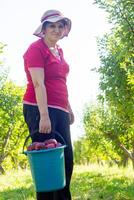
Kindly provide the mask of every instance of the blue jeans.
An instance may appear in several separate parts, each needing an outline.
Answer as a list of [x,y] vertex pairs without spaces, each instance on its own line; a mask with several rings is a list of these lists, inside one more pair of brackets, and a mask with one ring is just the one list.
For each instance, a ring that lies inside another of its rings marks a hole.
[[[70,131],[69,114],[59,109],[53,108],[48,108],[49,114],[49,115],[51,122],[52,130],[60,133],[60,134],[64,139],[67,145],[67,147],[65,149],[65,163],[66,181],[66,185],[63,189],[52,192],[36,192],[37,200],[71,200],[70,185],[71,178],[73,169],[73,155],[71,139],[70,135]],[[32,134],[35,130],[39,130],[39,124],[40,116],[39,111],[37,106],[27,105],[29,104],[24,104],[23,107],[23,112],[25,120],[26,124],[27,123],[30,134]],[[54,135],[50,134],[43,134],[38,132],[32,136],[32,142],[42,142],[47,139],[54,138]],[[64,143],[61,141],[61,138],[56,138],[59,142]]]

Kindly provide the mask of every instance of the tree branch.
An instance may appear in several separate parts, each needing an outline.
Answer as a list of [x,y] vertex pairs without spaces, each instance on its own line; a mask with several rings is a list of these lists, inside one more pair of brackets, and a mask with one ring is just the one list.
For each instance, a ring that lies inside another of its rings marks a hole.
[[130,151],[128,151],[124,145],[121,144],[119,145],[120,147],[129,158],[134,161],[134,157]]
[[[121,15],[123,19],[127,22],[133,34],[134,34],[134,30],[132,26],[131,25],[131,24],[128,19],[126,15],[124,14],[126,13],[123,13],[120,7],[118,7]],[[116,4],[119,5],[119,3]],[[125,8],[124,9],[125,11]]]

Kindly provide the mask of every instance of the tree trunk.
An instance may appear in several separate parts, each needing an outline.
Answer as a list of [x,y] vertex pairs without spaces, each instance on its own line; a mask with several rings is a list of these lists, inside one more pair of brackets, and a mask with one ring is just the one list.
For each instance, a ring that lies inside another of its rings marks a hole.
[[5,174],[5,172],[4,168],[0,165],[0,174],[3,174],[1,175]]
[[134,170],[134,160],[132,160],[132,165]]

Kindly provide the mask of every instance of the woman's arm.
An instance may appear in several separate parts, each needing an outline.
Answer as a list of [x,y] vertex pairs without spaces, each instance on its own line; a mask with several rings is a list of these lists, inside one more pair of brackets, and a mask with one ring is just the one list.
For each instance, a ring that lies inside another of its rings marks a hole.
[[51,131],[51,124],[48,112],[47,99],[46,88],[44,84],[45,77],[44,76],[44,69],[40,68],[35,68],[35,67],[33,68],[29,68],[29,71],[31,76],[35,91],[37,103],[39,110],[40,114],[39,131],[39,132],[44,133],[50,133]]

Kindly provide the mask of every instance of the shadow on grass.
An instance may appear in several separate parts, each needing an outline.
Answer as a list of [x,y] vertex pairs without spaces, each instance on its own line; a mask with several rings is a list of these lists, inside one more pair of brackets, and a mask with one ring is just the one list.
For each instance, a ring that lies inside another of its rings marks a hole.
[[[102,173],[98,172],[83,172],[81,173],[74,173],[73,175],[71,187],[72,195],[73,196],[72,200],[134,200],[134,180],[131,179],[133,178],[128,178],[124,176],[120,176],[117,174],[112,174],[106,175]],[[28,178],[21,182],[24,185],[20,185],[20,181],[17,185],[17,187],[10,184],[6,189],[0,192],[0,200],[35,200],[35,191],[30,178]]]
[[74,174],[72,185],[71,189],[74,197],[73,200],[134,200],[134,181],[133,181],[126,177],[115,177],[115,175],[111,176],[112,175],[108,176],[103,175],[100,173],[90,172],[86,172],[84,173],[78,174]]
[[31,185],[30,187],[26,188],[22,187],[13,189],[9,188],[11,189],[7,189],[1,192],[0,193],[0,200],[33,200],[37,199],[35,197],[34,187]]

